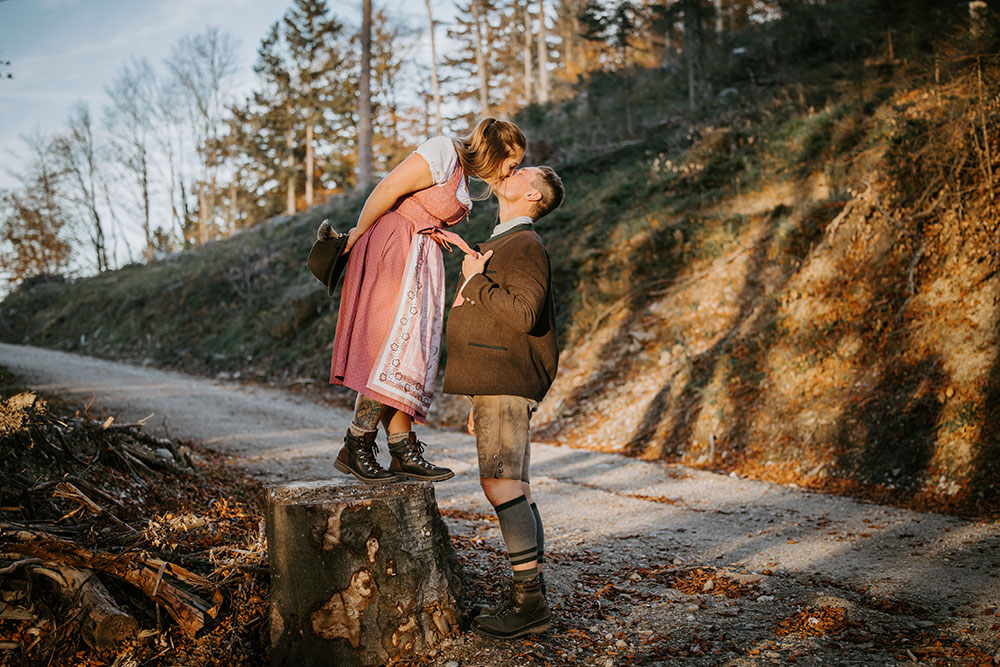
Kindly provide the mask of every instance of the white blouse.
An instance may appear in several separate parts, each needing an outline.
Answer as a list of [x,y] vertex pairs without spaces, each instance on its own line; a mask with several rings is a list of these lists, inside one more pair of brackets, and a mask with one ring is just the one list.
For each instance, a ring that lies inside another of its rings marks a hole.
[[[458,156],[451,138],[444,136],[437,136],[426,141],[417,148],[415,152],[427,162],[435,185],[440,185],[448,182],[458,162]],[[456,197],[462,204],[471,209],[472,203],[467,184],[467,178],[462,178],[456,193]]]

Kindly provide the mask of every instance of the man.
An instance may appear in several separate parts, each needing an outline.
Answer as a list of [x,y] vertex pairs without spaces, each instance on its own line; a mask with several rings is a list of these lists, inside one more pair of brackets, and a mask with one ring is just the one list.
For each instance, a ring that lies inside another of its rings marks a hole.
[[479,246],[480,258],[467,255],[463,263],[463,281],[447,324],[448,356],[443,391],[470,397],[469,431],[476,434],[481,486],[497,514],[513,572],[509,598],[474,618],[473,629],[489,637],[508,638],[547,630],[551,622],[540,571],[544,545],[543,525],[536,505],[532,500],[528,470],[530,458],[529,418],[552,383],[557,370],[558,350],[549,258],[533,223],[560,205],[563,197],[563,183],[549,166],[519,169],[496,188],[500,221],[489,239]]

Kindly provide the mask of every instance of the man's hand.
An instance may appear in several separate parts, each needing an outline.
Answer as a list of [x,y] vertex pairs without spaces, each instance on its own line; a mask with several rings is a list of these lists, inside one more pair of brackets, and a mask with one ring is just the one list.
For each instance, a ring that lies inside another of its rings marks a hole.
[[467,279],[473,275],[484,272],[486,264],[493,254],[493,250],[490,250],[483,254],[473,255],[467,254],[463,260],[462,267],[463,278]]
[[475,435],[474,416],[473,408],[470,407],[470,409],[467,421],[467,429],[469,434]]

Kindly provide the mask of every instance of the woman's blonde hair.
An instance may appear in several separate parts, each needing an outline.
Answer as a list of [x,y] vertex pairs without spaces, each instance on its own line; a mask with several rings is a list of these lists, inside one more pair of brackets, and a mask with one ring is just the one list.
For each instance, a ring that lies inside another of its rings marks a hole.
[[513,123],[488,117],[480,121],[474,130],[464,138],[453,140],[462,168],[466,174],[484,180],[490,178],[499,172],[504,161],[518,150],[524,151],[526,147],[526,138],[522,131]]

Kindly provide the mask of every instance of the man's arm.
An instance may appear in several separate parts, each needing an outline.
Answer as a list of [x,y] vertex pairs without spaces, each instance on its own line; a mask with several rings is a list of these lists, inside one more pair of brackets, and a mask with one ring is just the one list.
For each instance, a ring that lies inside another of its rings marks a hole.
[[[481,308],[495,320],[522,333],[528,333],[533,330],[544,306],[549,278],[549,260],[544,248],[536,242],[528,242],[520,245],[516,250],[516,257],[507,256],[506,260],[511,266],[505,266],[505,285],[502,286],[482,273],[486,262],[468,258],[463,264],[463,274],[466,280],[461,292],[464,299],[471,301],[475,307]],[[482,256],[487,260],[490,253]]]

